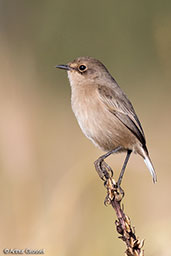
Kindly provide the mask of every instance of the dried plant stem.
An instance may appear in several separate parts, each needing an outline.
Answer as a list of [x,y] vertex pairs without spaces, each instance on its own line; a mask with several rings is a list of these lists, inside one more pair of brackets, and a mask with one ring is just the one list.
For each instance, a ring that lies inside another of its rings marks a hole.
[[116,213],[117,219],[115,222],[117,231],[120,235],[119,238],[120,238],[125,242],[127,249],[126,247],[125,255],[130,256],[144,256],[144,251],[142,248],[144,244],[144,240],[140,240],[140,239],[136,237],[134,227],[131,226],[130,218],[124,213],[123,207],[121,207],[121,202],[123,198],[124,193],[122,189],[118,187],[116,183],[113,178],[108,178],[105,184],[107,191],[107,195],[105,200],[105,204],[109,204],[112,206]]

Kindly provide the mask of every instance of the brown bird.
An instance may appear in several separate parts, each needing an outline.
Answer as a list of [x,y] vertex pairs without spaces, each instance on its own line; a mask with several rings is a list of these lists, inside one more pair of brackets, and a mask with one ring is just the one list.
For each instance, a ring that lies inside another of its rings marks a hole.
[[[153,182],[157,181],[156,174],[149,156],[148,149],[147,151],[145,136],[140,122],[130,101],[106,68],[101,62],[91,57],[80,57],[65,65],[58,65],[57,68],[67,70],[72,92],[71,101],[73,111],[84,134],[97,146],[107,153],[96,160],[95,165],[101,178],[107,174],[105,170],[110,168],[104,161],[105,158],[114,153],[121,152],[127,152],[126,158],[123,165],[117,184],[120,186],[121,182],[127,163],[132,152],[137,153],[142,156],[153,178]],[[105,169],[102,163],[105,164]]]

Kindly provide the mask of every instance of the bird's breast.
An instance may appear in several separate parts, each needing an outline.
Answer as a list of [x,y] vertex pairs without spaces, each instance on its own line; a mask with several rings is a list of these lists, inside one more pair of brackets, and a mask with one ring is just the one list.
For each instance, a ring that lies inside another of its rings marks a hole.
[[88,137],[91,138],[95,136],[100,127],[99,128],[100,121],[97,120],[100,119],[100,112],[102,116],[102,114],[103,110],[101,109],[100,102],[98,99],[96,89],[95,91],[92,87],[89,91],[88,88],[81,88],[78,90],[72,90],[72,96],[71,100],[72,106],[73,111],[84,134]]
[[86,87],[87,88],[72,89],[72,108],[75,115],[77,119],[81,129],[88,138],[92,140],[92,142],[103,150],[106,151],[110,150],[118,146],[120,142],[119,131],[117,125],[116,125],[118,121],[116,117],[108,111],[103,103],[100,99],[98,95],[98,91],[94,88],[90,88]]

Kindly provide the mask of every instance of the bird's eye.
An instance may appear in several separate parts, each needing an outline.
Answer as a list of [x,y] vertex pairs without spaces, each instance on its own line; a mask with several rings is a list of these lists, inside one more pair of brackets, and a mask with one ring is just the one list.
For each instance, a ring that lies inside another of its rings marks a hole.
[[88,68],[84,65],[80,65],[79,68],[80,71],[82,72],[86,70]]

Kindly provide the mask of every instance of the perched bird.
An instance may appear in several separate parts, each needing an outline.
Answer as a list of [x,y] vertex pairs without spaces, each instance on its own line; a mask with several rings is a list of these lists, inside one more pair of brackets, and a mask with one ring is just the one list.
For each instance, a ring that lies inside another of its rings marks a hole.
[[104,173],[103,172],[102,164],[105,158],[114,153],[119,152],[127,152],[126,158],[123,165],[118,181],[118,185],[120,185],[127,163],[132,152],[137,153],[142,156],[153,178],[154,184],[157,180],[156,174],[149,156],[148,149],[147,151],[145,136],[140,122],[130,101],[106,68],[100,61],[91,57],[80,57],[65,65],[57,65],[56,68],[67,70],[68,76],[70,82],[72,94],[71,99],[72,109],[83,132],[94,144],[107,153],[97,159],[95,164],[99,172],[100,177],[103,178]]

